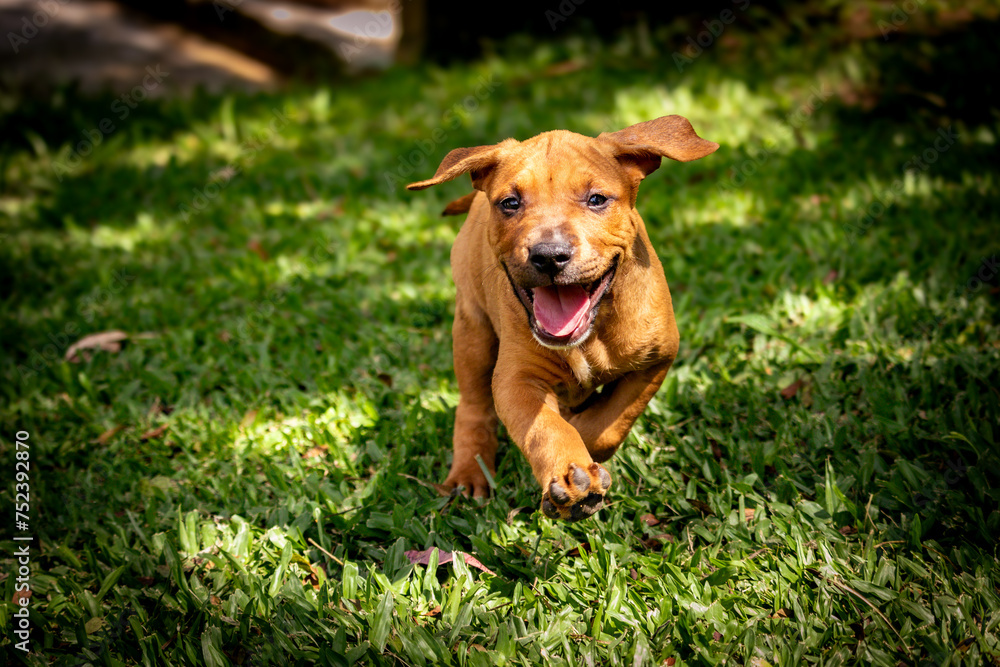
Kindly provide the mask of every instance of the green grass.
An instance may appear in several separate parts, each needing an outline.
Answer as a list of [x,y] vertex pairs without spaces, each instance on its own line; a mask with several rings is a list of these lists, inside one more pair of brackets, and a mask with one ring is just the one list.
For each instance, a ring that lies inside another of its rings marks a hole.
[[[1000,459],[1000,354],[996,279],[971,280],[1000,248],[996,110],[956,102],[944,107],[893,86],[910,66],[990,68],[978,23],[955,40],[839,41],[823,28],[796,39],[754,14],[761,30],[716,45],[678,73],[667,31],[626,35],[604,47],[571,37],[543,46],[509,43],[506,56],[443,69],[430,66],[268,96],[209,98],[143,104],[60,182],[52,167],[108,113],[109,102],[62,99],[8,108],[0,179],[0,319],[0,457],[11,474],[0,495],[12,530],[3,532],[2,627],[14,625],[14,433],[30,432],[32,664],[369,664],[980,665],[1000,662]],[[666,164],[643,184],[638,202],[672,287],[683,346],[673,371],[609,467],[616,481],[607,507],[595,519],[570,525],[544,519],[529,467],[509,440],[501,447],[496,496],[484,504],[435,493],[447,472],[456,388],[449,357],[453,291],[447,261],[459,220],[436,215],[468,182],[414,194],[390,184],[427,177],[448,150],[562,127],[590,134],[670,113],[681,113],[722,149],[698,163]],[[68,345],[86,334],[115,329],[131,335],[119,352],[99,351],[76,363],[63,360]],[[432,547],[471,553],[495,575],[463,563],[412,565],[404,552]],[[904,172],[908,159],[932,148],[942,126],[958,136],[927,168]],[[497,89],[468,113],[445,115],[475,91],[481,77],[495,77]],[[289,119],[274,137],[261,138],[276,109]],[[857,90],[878,94],[874,109],[854,104]],[[24,658],[5,629],[0,651]],[[803,113],[817,87],[831,95]],[[420,159],[411,172],[399,166],[411,154]],[[582,67],[545,70],[569,59]]]

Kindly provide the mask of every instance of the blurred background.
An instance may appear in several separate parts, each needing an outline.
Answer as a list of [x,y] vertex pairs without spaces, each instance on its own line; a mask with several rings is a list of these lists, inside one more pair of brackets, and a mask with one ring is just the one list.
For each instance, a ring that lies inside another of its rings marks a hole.
[[[201,88],[214,91],[271,89],[291,81],[323,81],[344,73],[371,73],[397,65],[475,59],[494,52],[514,35],[535,43],[563,41],[572,36],[613,42],[624,31],[632,31],[646,55],[687,48],[689,57],[700,47],[736,52],[749,35],[779,32],[786,40],[827,38],[829,49],[844,50],[853,42],[884,43],[879,80],[864,82],[869,89],[848,100],[870,107],[887,96],[920,98],[938,107],[963,105],[969,95],[978,95],[985,114],[996,93],[989,55],[977,50],[981,39],[994,37],[997,8],[988,1],[907,0],[899,2],[837,0],[785,3],[774,0],[717,0],[701,3],[632,3],[627,6],[590,0],[558,0],[547,4],[518,1],[478,6],[447,0],[303,0],[297,3],[262,0],[168,0],[152,3],[130,0],[1,0],[0,25],[6,37],[0,56],[3,85],[13,91],[49,92],[66,85],[91,93],[107,92],[134,80],[151,61],[172,72],[172,95]],[[709,32],[698,46],[696,39],[701,31]]]

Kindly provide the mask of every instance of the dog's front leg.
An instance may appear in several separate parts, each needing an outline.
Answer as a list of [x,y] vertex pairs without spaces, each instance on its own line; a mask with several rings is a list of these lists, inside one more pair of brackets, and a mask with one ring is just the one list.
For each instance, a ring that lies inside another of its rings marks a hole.
[[534,375],[528,367],[521,364],[517,354],[506,355],[501,351],[493,381],[493,390],[497,411],[509,434],[527,458],[542,490],[541,510],[549,517],[576,521],[590,516],[602,507],[604,494],[611,485],[611,478],[607,470],[594,461],[576,429],[561,417],[555,394],[545,380]]
[[660,387],[672,363],[672,359],[644,370],[631,372],[619,379],[613,386],[605,388],[596,402],[569,418],[569,422],[578,432],[594,461],[602,462],[610,458],[627,435],[636,420]]

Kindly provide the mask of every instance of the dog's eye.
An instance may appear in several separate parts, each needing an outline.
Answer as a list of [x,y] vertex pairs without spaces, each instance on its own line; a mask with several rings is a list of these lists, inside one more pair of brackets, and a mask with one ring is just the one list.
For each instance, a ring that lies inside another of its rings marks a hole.
[[501,201],[499,205],[501,209],[505,212],[513,212],[519,209],[520,203],[518,199],[514,197],[507,197]]
[[588,201],[588,205],[592,207],[599,207],[603,205],[607,202],[607,198],[603,195],[599,194],[594,194],[590,196]]

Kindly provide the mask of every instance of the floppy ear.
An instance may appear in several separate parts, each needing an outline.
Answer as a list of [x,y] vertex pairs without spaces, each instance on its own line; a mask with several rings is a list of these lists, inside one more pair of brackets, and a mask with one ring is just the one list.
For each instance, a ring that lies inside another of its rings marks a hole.
[[612,133],[602,133],[597,140],[608,142],[619,161],[633,165],[640,171],[639,180],[654,171],[660,166],[662,156],[684,162],[700,159],[720,148],[717,143],[700,138],[695,132],[690,122],[677,114],[639,123]]
[[473,186],[477,189],[481,189],[482,182],[489,172],[498,162],[498,145],[487,145],[474,147],[458,148],[449,152],[442,161],[435,174],[432,178],[407,185],[407,190],[421,190],[451,180],[467,172],[471,175]]

